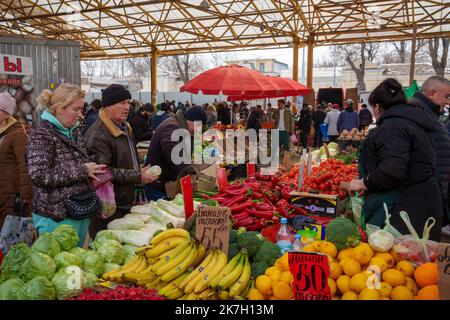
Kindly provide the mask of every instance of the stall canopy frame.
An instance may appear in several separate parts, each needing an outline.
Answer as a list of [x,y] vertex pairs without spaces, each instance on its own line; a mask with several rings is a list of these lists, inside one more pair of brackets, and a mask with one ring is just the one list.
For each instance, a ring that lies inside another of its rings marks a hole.
[[94,0],[6,0],[0,2],[0,35],[17,36],[79,41],[81,45],[81,58],[86,60],[93,59],[106,59],[151,56],[152,47],[160,55],[175,55],[179,54],[250,49],[293,48],[295,41],[300,47],[367,42],[403,40],[411,40],[416,29],[415,39],[439,37],[450,37],[450,2],[446,0],[365,0],[302,0],[188,0],[184,1]]

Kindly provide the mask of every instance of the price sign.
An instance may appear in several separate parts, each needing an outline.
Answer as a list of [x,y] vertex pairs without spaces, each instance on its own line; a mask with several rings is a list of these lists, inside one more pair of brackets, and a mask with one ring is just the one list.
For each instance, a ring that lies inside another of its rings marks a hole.
[[450,244],[445,243],[441,243],[439,246],[438,256],[437,260],[439,276],[438,274],[438,284],[439,290],[440,300],[450,300]]
[[196,231],[196,238],[208,249],[215,247],[220,249],[226,254],[228,254],[228,250],[230,230],[229,218],[231,214],[231,209],[227,207],[222,207],[200,206],[197,212]]
[[225,168],[217,168],[217,174],[218,190],[220,191],[228,185],[227,177]]
[[256,167],[255,169],[255,165],[256,164],[248,162],[250,163],[247,163],[247,177],[254,177],[255,175]]
[[314,253],[293,252],[289,252],[289,257],[288,255],[290,270],[293,276],[293,291],[295,300],[331,300],[331,291],[328,285],[328,277],[330,272],[328,259],[326,255]]
[[180,180],[184,201],[185,215],[185,219],[187,219],[192,215],[194,211],[193,202],[193,194],[191,182],[191,178],[190,176],[186,176],[180,179]]

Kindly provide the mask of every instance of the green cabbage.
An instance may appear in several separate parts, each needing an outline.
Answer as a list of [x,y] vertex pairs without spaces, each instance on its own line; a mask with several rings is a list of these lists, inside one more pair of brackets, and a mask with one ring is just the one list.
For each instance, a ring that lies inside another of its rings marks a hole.
[[0,300],[17,300],[17,293],[25,284],[21,279],[17,278],[7,280],[0,285]]
[[87,278],[83,270],[76,266],[69,266],[58,271],[51,280],[56,290],[56,296],[58,300],[62,300],[76,296],[80,294],[86,287]]
[[123,247],[125,254],[124,264],[126,263],[132,258],[136,255],[136,251],[139,247],[137,246],[125,244]]
[[93,273],[97,276],[99,276],[103,274],[104,266],[104,262],[102,256],[101,256],[95,252],[92,251],[88,253],[83,257],[82,267],[84,271]]
[[99,246],[103,243],[108,240],[114,240],[119,241],[119,240],[118,236],[114,233],[108,230],[103,230],[99,232],[98,232],[96,236],[94,241],[91,243],[90,248],[94,250],[97,250]]
[[119,264],[123,264],[125,256],[125,254],[122,246],[118,241],[114,240],[107,240],[98,247],[97,251],[101,256],[105,262],[115,263]]
[[71,225],[61,224],[63,225],[60,225],[51,232],[54,237],[58,242],[60,246],[62,251],[67,251],[76,246],[79,241],[79,238],[75,228]]
[[56,294],[54,286],[47,278],[42,276],[38,276],[29,281],[17,292],[17,296],[18,300],[55,300]]
[[38,276],[45,276],[48,280],[52,278],[54,274],[56,269],[56,265],[52,258],[45,254],[38,252],[32,252],[28,258],[24,263],[21,268],[20,273],[20,278],[25,281],[29,281],[34,278]]
[[28,258],[30,254],[31,250],[27,245],[23,243],[19,243],[12,246],[7,254],[4,258],[2,262],[1,269],[1,276],[5,279],[15,278],[19,277],[20,271],[24,263]]
[[32,252],[40,252],[46,254],[52,258],[53,258],[61,251],[59,243],[55,239],[50,233],[45,233],[41,235],[40,235],[38,239],[35,241],[31,247]]
[[75,247],[71,249],[68,252],[73,254],[83,259],[84,255],[91,251],[78,247]]
[[82,259],[78,256],[74,254],[67,252],[63,251],[65,252],[61,252],[54,257],[54,261],[56,265],[56,270],[57,270],[73,265],[80,267],[82,266]]
[[121,267],[120,265],[112,263],[105,263],[104,268],[104,273],[110,272],[110,271],[118,269]]
[[98,280],[98,277],[94,274],[90,272],[85,272],[86,278],[86,286],[87,288],[91,288],[94,287]]

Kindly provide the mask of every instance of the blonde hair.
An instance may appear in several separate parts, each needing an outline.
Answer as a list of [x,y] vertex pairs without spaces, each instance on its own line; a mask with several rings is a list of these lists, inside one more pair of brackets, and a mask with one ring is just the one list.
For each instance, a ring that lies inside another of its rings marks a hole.
[[53,92],[47,89],[42,92],[38,98],[38,102],[41,106],[45,107],[51,114],[56,115],[56,111],[59,109],[64,109],[71,104],[81,98],[84,98],[85,92],[81,90],[78,86],[71,84],[67,83],[59,85],[57,89]]

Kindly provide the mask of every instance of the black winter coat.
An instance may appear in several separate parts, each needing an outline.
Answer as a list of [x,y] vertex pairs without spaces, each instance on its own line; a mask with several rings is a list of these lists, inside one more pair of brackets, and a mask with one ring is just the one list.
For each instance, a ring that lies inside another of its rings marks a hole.
[[373,119],[371,112],[366,108],[364,108],[359,111],[359,121],[361,126],[367,126],[372,123],[372,117]]
[[[398,213],[403,210],[408,213],[412,224],[420,236],[426,221],[430,217],[435,217],[436,223],[431,231],[430,239],[440,240],[443,215],[443,208],[437,179],[435,175],[435,154],[430,135],[434,128],[433,122],[427,117],[425,111],[409,105],[401,105],[392,107],[382,114],[374,131],[370,133],[364,145],[363,160],[364,182],[367,188],[366,201],[373,195],[388,194],[394,190],[398,192],[390,212],[392,214],[391,223],[399,231],[404,234],[409,234],[405,224]],[[366,212],[366,216],[371,216],[371,212]]]
[[306,133],[310,132],[311,131],[312,123],[312,112],[308,109],[306,110],[301,110],[300,117],[298,124],[299,129]]
[[136,113],[132,119],[130,124],[132,128],[136,142],[137,143],[143,141],[148,141],[152,138],[153,132],[150,128],[150,123],[148,118],[144,116],[139,112],[137,113]]
[[258,120],[258,113],[255,111],[254,111],[250,113],[250,114],[247,121],[247,130],[249,129],[253,129],[258,133],[261,126]]
[[[447,207],[448,187],[450,179],[450,138],[449,133],[444,125],[439,120],[439,106],[435,104],[420,92],[417,92],[409,102],[411,104],[416,107],[422,108],[431,120],[433,122],[434,130],[431,134],[431,136],[434,146],[436,154],[436,174],[439,181],[440,187],[444,202]],[[448,208],[444,208],[447,212],[448,215]]]
[[320,130],[320,125],[323,124],[326,117],[326,112],[325,112],[321,110],[316,110],[313,117],[314,127],[315,130]]
[[217,121],[219,121],[222,123],[220,124],[229,125],[231,124],[231,118],[230,109],[228,108],[218,108],[217,113]]

